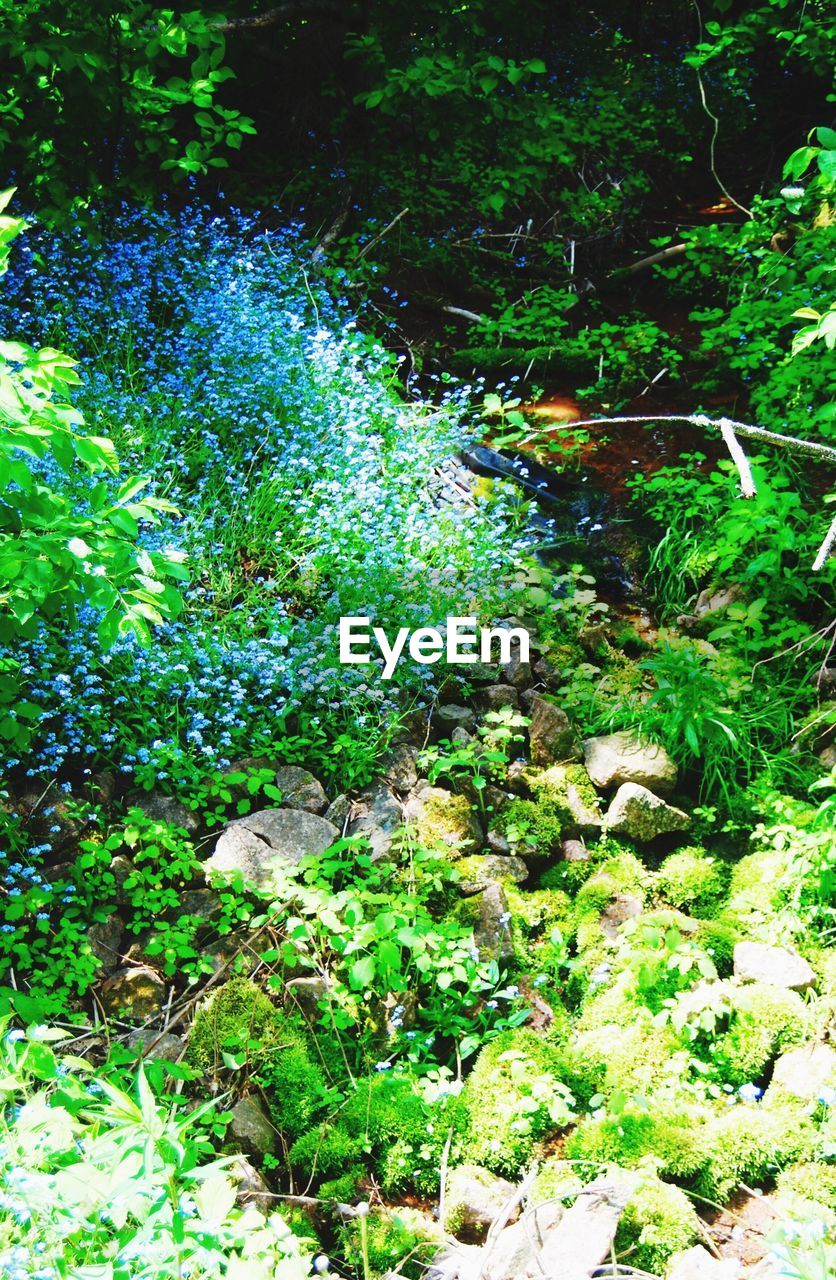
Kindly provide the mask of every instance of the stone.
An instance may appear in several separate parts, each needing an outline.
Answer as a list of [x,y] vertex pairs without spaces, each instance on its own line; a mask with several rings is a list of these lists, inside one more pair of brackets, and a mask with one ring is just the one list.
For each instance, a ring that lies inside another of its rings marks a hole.
[[642,742],[635,732],[624,731],[605,736],[590,738],[583,743],[585,764],[594,785],[601,790],[616,788],[625,783],[635,783],[665,796],[675,788],[678,774],[677,767],[663,747]]
[[246,816],[230,824],[219,838],[214,851],[204,866],[207,872],[240,872],[244,878],[260,888],[269,888],[280,883],[280,869],[284,863],[298,864],[304,857],[320,855],[339,839],[340,831],[323,817],[300,810],[267,809]]
[[121,905],[127,904],[128,896],[125,886],[129,878],[134,872],[134,865],[130,858],[122,854],[117,854],[111,860],[109,869],[114,879],[116,901]]
[[273,1155],[279,1151],[279,1136],[260,1098],[254,1095],[247,1095],[239,1100],[232,1109],[227,1138],[243,1149],[246,1154],[261,1157],[268,1154]]
[[214,891],[208,888],[199,888],[182,891],[178,911],[179,916],[188,916],[208,924],[220,915],[222,908],[222,902],[220,896]]
[[718,1259],[702,1246],[698,1245],[672,1256],[667,1273],[667,1280],[739,1280],[742,1274],[741,1262],[734,1258]]
[[18,809],[25,816],[27,830],[32,844],[47,844],[54,854],[66,849],[85,834],[85,824],[71,804],[63,799],[45,799],[43,791],[25,793],[20,797]]
[[453,858],[480,852],[483,842],[482,828],[475,813],[465,797],[434,786],[426,786],[418,793],[413,794],[408,800],[405,811],[407,822],[414,825],[418,841],[423,848],[431,849],[441,847],[445,848]]
[[473,926],[474,944],[482,960],[508,960],[512,958],[514,951],[509,907],[505,893],[500,884],[492,883],[472,900],[475,905],[475,916]]
[[529,738],[531,763],[538,766],[547,766],[551,764],[579,759],[580,755],[570,722],[565,712],[550,699],[537,695],[532,700],[530,712]]
[[600,921],[601,928],[605,937],[611,940],[616,940],[622,925],[627,921],[636,917],[641,913],[643,906],[643,899],[636,894],[624,893],[617,893],[601,914]]
[[382,757],[381,764],[383,769],[382,776],[384,782],[396,792],[409,793],[418,782],[417,764],[419,753],[416,747],[409,743],[397,743]]
[[530,662],[520,660],[518,651],[511,659],[511,661],[502,667],[503,676],[505,681],[516,689],[525,689],[533,684],[533,676]]
[[291,979],[285,985],[286,993],[291,1002],[297,1006],[305,1019],[309,1024],[318,1022],[322,1012],[319,1007],[319,1002],[328,996],[329,986],[325,979],[316,975],[311,975]]
[[458,726],[451,732],[450,741],[454,746],[459,747],[467,746],[474,741],[474,735],[470,733],[463,727]]
[[565,861],[579,863],[590,861],[591,857],[591,853],[589,849],[581,840],[573,839],[565,839],[561,845],[561,856]]
[[157,790],[146,792],[134,792],[128,798],[128,803],[134,807],[139,808],[150,821],[173,826],[193,834],[200,828],[200,822],[196,813],[174,797]]
[[262,1174],[258,1171],[243,1154],[234,1158],[227,1171],[237,1186],[237,1203],[242,1207],[253,1206],[264,1216],[268,1217],[274,1210],[277,1202]]
[[455,728],[462,728],[469,732],[476,728],[476,719],[474,711],[470,708],[455,704],[446,704],[437,707],[434,719],[440,730],[449,735]]
[[819,1042],[813,1042],[786,1052],[779,1057],[775,1063],[770,1087],[767,1093],[767,1100],[773,1091],[789,1094],[805,1102],[812,1102],[825,1090],[836,1091],[836,1050],[829,1045]]
[[121,962],[120,944],[124,935],[124,924],[116,912],[110,914],[103,920],[94,922],[87,930],[86,939],[91,951],[107,970],[111,970],[119,966]]
[[478,1245],[457,1244],[445,1247],[434,1259],[425,1274],[425,1280],[484,1280],[488,1280],[487,1274],[483,1272],[484,1250]]
[[528,876],[528,869],[524,861],[519,857],[489,854],[471,856],[459,860],[456,865],[461,877],[456,886],[461,894],[470,895],[481,892],[491,884],[510,881],[516,884],[524,883]]
[[755,942],[738,942],[734,949],[734,976],[743,981],[760,982],[803,992],[815,986],[816,976],[808,962],[795,951],[787,948]]
[[[500,1233],[493,1244],[487,1244],[482,1251],[486,1259],[486,1263],[483,1280],[518,1280],[522,1277],[537,1277],[541,1280],[546,1280],[540,1269],[538,1261],[549,1232],[556,1226],[562,1214],[561,1206],[553,1204],[539,1206],[528,1211],[522,1220],[505,1227]],[[559,1280],[566,1280],[562,1273]]]
[[342,832],[352,816],[353,806],[352,802],[346,794],[339,794],[329,805],[323,816]]
[[623,783],[615,794],[605,817],[605,828],[613,833],[626,835],[643,844],[659,836],[685,830],[690,826],[690,818],[685,812],[672,806],[644,786],[634,783]]
[[185,1054],[187,1046],[185,1041],[176,1035],[147,1028],[138,1028],[131,1033],[129,1040],[130,1045],[141,1053],[142,1058],[171,1062],[180,1061]]
[[369,844],[372,861],[386,861],[394,852],[393,845],[398,834],[402,829],[404,818],[404,808],[387,785],[379,781],[362,794],[355,803],[354,810],[356,815],[346,831],[349,836],[362,836]]
[[328,807],[328,799],[320,782],[311,772],[294,765],[283,765],[276,770],[275,784],[282,794],[281,804],[283,808],[304,811],[319,815],[323,814]]
[[733,583],[725,587],[703,589],[698,595],[691,614],[682,614],[677,617],[677,626],[693,634],[706,635],[731,606],[744,601],[746,597],[744,590],[739,584]]
[[103,1009],[108,1016],[124,1016],[134,1021],[146,1021],[155,1017],[162,1009],[166,988],[162,978],[149,966],[140,965],[136,967],[124,968],[105,981],[100,988],[99,996]]
[[[444,1229],[463,1241],[475,1242],[483,1240],[491,1224],[500,1214],[513,1195],[515,1186],[478,1165],[465,1164],[453,1169],[448,1176],[445,1204]],[[513,1221],[518,1215],[517,1207],[509,1220]]]
[[502,833],[492,828],[489,828],[486,835],[486,842],[488,847],[492,853],[502,856],[508,856],[511,852],[511,847],[509,842]]
[[538,1259],[542,1275],[559,1277],[563,1280],[579,1280],[590,1275],[605,1259],[609,1257],[621,1217],[637,1185],[638,1175],[613,1167],[585,1187],[552,1230],[546,1233]]
[[565,812],[565,819],[561,825],[562,834],[572,838],[581,835],[594,836],[600,834],[604,820],[599,808],[597,798],[588,775],[583,765],[573,764],[566,766],[557,764],[539,772],[529,770],[527,780],[533,792],[544,795],[558,802]]
[[482,712],[495,712],[507,707],[517,709],[519,705],[519,695],[517,689],[509,684],[495,684],[480,690],[474,695],[474,702]]

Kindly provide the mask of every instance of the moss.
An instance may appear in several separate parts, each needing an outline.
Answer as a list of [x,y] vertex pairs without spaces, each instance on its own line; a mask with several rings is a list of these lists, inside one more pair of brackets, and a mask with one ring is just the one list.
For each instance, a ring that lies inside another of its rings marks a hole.
[[366,1176],[366,1171],[363,1166],[358,1164],[352,1167],[337,1177],[321,1183],[318,1190],[318,1198],[325,1200],[332,1200],[341,1203],[352,1203],[358,1198],[361,1186]]
[[558,969],[565,952],[565,947],[574,935],[573,908],[569,895],[559,890],[538,890],[531,892],[522,892],[514,886],[506,885],[505,890],[511,918],[511,932],[514,943],[516,967],[523,972],[545,974],[557,980],[559,976]]
[[[526,1027],[503,1032],[481,1050],[462,1095],[469,1117],[469,1131],[464,1148],[464,1160],[486,1167],[496,1173],[512,1178],[518,1176],[530,1159],[536,1142],[547,1133],[560,1127],[549,1114],[548,1104],[560,1083],[560,1057],[556,1048]],[[545,1082],[542,1099],[532,1096],[540,1082]]]
[[700,1222],[691,1202],[682,1190],[651,1173],[645,1173],[625,1209],[620,1222],[615,1243],[617,1251],[629,1249],[630,1265],[656,1275],[663,1274],[670,1256],[687,1248],[701,1237]]
[[350,1133],[345,1127],[337,1123],[326,1123],[315,1127],[296,1140],[289,1151],[288,1159],[291,1166],[301,1169],[308,1178],[336,1178],[349,1166],[355,1166],[365,1155],[365,1146],[362,1136]]
[[714,1202],[724,1203],[741,1183],[756,1186],[777,1173],[783,1167],[811,1155],[815,1141],[815,1130],[797,1110],[769,1111],[755,1106],[739,1105],[716,1117],[708,1129],[708,1156],[697,1182],[698,1192]]
[[565,1051],[564,1070],[567,1082],[578,1099],[586,1104],[594,1094],[601,1093],[610,1098],[618,1090],[633,1094],[642,1093],[665,1080],[684,1074],[686,1068],[685,1059],[677,1057],[678,1041],[669,1027],[656,1027],[650,1018],[642,1019],[634,1006],[632,1020],[621,1025],[605,1022],[590,1029],[577,1029]]
[[564,1198],[568,1200],[576,1196],[582,1190],[583,1182],[575,1166],[559,1158],[552,1158],[545,1161],[539,1170],[530,1188],[528,1198],[530,1205],[535,1206]]
[[[395,1271],[411,1280],[415,1280],[425,1273],[426,1267],[443,1243],[443,1236],[435,1224],[425,1215],[414,1209],[400,1208],[394,1212],[381,1208],[370,1213],[366,1219],[366,1249],[370,1273],[376,1277]],[[358,1275],[365,1274],[360,1221],[354,1218],[339,1231],[344,1259]]]
[[482,842],[478,824],[469,801],[464,795],[436,791],[424,800],[419,818],[416,823],[416,840],[421,847],[434,850],[443,850],[452,860],[464,855],[478,853]]
[[250,1061],[258,1061],[281,1044],[287,1035],[287,1021],[282,1012],[256,984],[242,977],[234,977],[224,985],[197,1009],[189,1037],[188,1060],[206,1072],[214,1072],[223,1067],[223,1051],[238,1052],[245,1050]]
[[795,1197],[823,1205],[836,1213],[836,1165],[815,1161],[790,1166],[779,1174],[776,1182],[778,1194],[783,1198]]
[[738,925],[749,937],[769,939],[765,925],[779,914],[785,904],[785,893],[777,886],[793,882],[789,874],[792,852],[789,846],[786,850],[765,849],[746,856],[736,863],[732,872],[728,899],[721,916],[727,923]]
[[514,849],[522,853],[531,852],[545,856],[558,850],[566,827],[566,815],[564,811],[547,803],[524,799],[515,799],[505,806],[497,820],[497,829],[506,836]]
[[773,1058],[786,1049],[802,1042],[809,1031],[807,1009],[801,997],[795,992],[763,984],[754,983],[731,989],[732,1014],[728,1030],[715,1039],[713,1051],[714,1061],[726,1082],[735,1085],[758,1081]]
[[636,1167],[649,1155],[661,1161],[661,1171],[672,1178],[689,1181],[700,1173],[706,1162],[711,1114],[707,1107],[683,1102],[678,1104],[655,1105],[652,1110],[641,1110],[635,1106],[630,1106],[618,1116],[605,1115],[588,1119],[582,1122],[567,1141],[565,1152],[568,1159],[587,1161],[595,1165],[614,1163],[629,1168]]
[[701,923],[696,939],[712,960],[720,978],[730,977],[733,972],[733,958],[735,945],[741,940],[741,934],[735,925],[720,919],[705,921]]
[[670,855],[662,862],[656,877],[656,885],[664,900],[677,908],[686,909],[696,915],[711,915],[716,911],[725,887],[722,866],[698,847],[688,847]]

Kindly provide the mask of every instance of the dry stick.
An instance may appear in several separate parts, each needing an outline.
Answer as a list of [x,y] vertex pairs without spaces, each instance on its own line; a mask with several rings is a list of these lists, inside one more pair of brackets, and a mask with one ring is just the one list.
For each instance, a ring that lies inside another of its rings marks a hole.
[[397,224],[409,211],[409,207],[405,207],[375,236],[365,245],[358,255],[358,261],[365,257]]
[[[706,114],[712,122],[713,128],[710,144],[710,170],[719,188],[725,197],[739,210],[747,216],[750,220],[754,220],[754,214],[733,197],[720,178],[716,168],[716,145],[719,133],[720,121],[708,105],[704,83],[700,68],[695,68],[702,107]],[[703,33],[702,13],[696,0],[691,0],[697,16],[699,27],[699,40],[702,41]]]
[[824,566],[836,543],[836,518],[834,518],[813,564],[813,570],[821,570]]
[[447,313],[467,320],[474,323],[482,323],[486,320],[484,316],[466,309],[451,305],[442,305],[440,309]]
[[738,441],[733,428],[729,422],[721,421],[720,426],[722,437],[737,468],[740,480],[742,497],[749,498],[756,496],[756,489],[749,461]]
[[625,267],[618,268],[611,272],[611,276],[634,274],[672,257],[681,255],[691,247],[687,243],[683,242],[666,248],[641,259]]

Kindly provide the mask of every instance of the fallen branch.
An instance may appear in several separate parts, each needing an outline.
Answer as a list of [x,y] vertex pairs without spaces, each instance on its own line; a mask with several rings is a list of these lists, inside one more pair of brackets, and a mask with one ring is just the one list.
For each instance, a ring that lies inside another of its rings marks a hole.
[[813,564],[813,569],[817,571],[823,568],[828,558],[833,552],[836,541],[836,518],[834,518]]
[[621,275],[634,274],[665,260],[685,253],[691,246],[683,242],[671,246],[643,258],[638,261],[627,266],[618,268],[611,273],[611,277]]
[[451,305],[442,305],[441,310],[447,313],[467,320],[474,323],[485,323],[485,318],[484,316],[469,310]]
[[375,236],[365,245],[358,255],[358,260],[360,260],[386,236],[409,211],[409,207],[405,207]]
[[352,191],[350,187],[344,191],[341,205],[332,223],[320,238],[311,256],[312,263],[318,266],[324,258],[328,250],[338,237],[348,219],[351,209]]
[[749,461],[740,444],[730,423],[722,419],[718,424],[721,430],[721,434],[739,474],[741,486],[741,493],[744,498],[753,498],[756,494],[756,488]]

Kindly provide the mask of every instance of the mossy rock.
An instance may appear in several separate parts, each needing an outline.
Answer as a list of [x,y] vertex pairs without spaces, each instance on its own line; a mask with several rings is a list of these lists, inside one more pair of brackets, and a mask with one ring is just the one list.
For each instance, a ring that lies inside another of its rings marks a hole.
[[792,856],[792,849],[780,850],[772,848],[758,851],[739,860],[732,870],[728,898],[720,918],[739,927],[748,938],[769,941],[769,922],[779,914],[785,905],[786,893],[778,886],[791,882],[790,871]]
[[528,1028],[519,1028],[503,1032],[481,1050],[463,1091],[462,1098],[469,1117],[469,1132],[464,1145],[464,1159],[505,1177],[516,1178],[530,1160],[537,1141],[559,1127],[550,1116],[546,1098],[534,1098],[537,1082],[545,1079],[559,1089],[561,1061],[558,1049]]
[[435,787],[428,787],[415,798],[414,836],[421,847],[430,850],[442,850],[451,860],[478,853],[483,846],[483,833],[478,819],[466,797]]
[[286,1034],[287,1022],[282,1012],[264,991],[253,982],[242,977],[234,977],[219,988],[197,1008],[188,1039],[188,1061],[206,1072],[215,1072],[224,1068],[223,1053],[245,1051],[251,1062],[258,1062],[281,1043]]
[[[416,1209],[400,1207],[394,1210],[379,1208],[372,1211],[366,1219],[366,1255],[371,1276],[380,1277],[396,1272],[410,1280],[417,1280],[425,1274],[426,1267],[443,1245],[443,1234],[437,1224],[427,1215]],[[360,1223],[356,1218],[341,1226],[339,1234],[344,1258],[356,1275],[364,1274],[364,1254],[362,1244]]]
[[770,1062],[781,1052],[802,1043],[810,1033],[810,1014],[802,998],[797,992],[764,984],[753,983],[738,987],[729,986],[732,1008],[728,1030],[715,1038],[712,1056],[725,1081],[734,1086],[757,1081],[763,1074]]
[[688,847],[669,855],[662,863],[656,875],[656,887],[664,900],[675,908],[682,909],[699,916],[709,916],[714,914],[724,893],[727,877],[724,873],[724,867],[699,847]]
[[710,957],[721,979],[729,977],[733,974],[735,945],[741,940],[741,934],[737,925],[721,919],[702,921],[695,939]]
[[595,1165],[616,1164],[626,1168],[636,1168],[648,1157],[655,1157],[661,1164],[660,1172],[679,1181],[690,1181],[702,1172],[708,1156],[712,1115],[709,1107],[685,1101],[674,1103],[654,1103],[645,1111],[633,1105],[617,1116],[607,1114],[584,1120],[571,1135],[566,1144],[565,1154],[568,1159],[587,1161]]
[[586,1029],[576,1028],[564,1052],[564,1070],[567,1081],[578,1099],[587,1102],[592,1095],[600,1093],[609,1098],[619,1090],[631,1094],[642,1094],[655,1086],[685,1076],[687,1069],[687,1055],[681,1054],[681,1047],[670,1028],[655,1026],[650,1017],[643,1018],[633,1005],[632,1020],[621,1024],[604,1022]]
[[582,1190],[584,1184],[575,1165],[559,1158],[552,1157],[543,1162],[530,1188],[528,1198],[529,1204],[536,1207],[551,1201],[562,1200],[569,1202]]
[[709,1127],[707,1137],[708,1156],[697,1180],[696,1188],[702,1196],[719,1203],[725,1203],[741,1183],[751,1187],[773,1178],[786,1166],[810,1158],[815,1150],[816,1133],[814,1128],[798,1110],[770,1111],[758,1106],[738,1105],[717,1116]]
[[831,1212],[836,1213],[836,1165],[817,1161],[810,1161],[789,1166],[778,1175],[776,1182],[777,1191],[780,1198],[791,1200],[799,1199],[827,1207]]
[[638,1186],[626,1206],[620,1221],[615,1242],[616,1251],[629,1250],[630,1265],[655,1275],[663,1274],[670,1258],[676,1253],[686,1249],[702,1237],[700,1220],[688,1196],[678,1187],[649,1172],[643,1175]]

